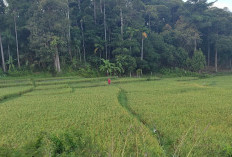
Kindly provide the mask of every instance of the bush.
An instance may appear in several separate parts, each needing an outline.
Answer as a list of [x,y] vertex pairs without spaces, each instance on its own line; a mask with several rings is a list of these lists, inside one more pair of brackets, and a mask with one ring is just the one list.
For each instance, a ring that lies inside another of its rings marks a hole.
[[6,75],[2,70],[1,68],[0,71],[0,78],[5,77],[6,77]]
[[200,50],[196,51],[195,51],[193,56],[192,58],[187,60],[187,63],[189,70],[196,72],[200,72],[200,70],[201,70],[205,67],[206,63],[206,60],[204,55],[202,51]]
[[228,145],[226,145],[223,150],[222,152],[222,156],[228,157],[232,157],[232,146]]
[[100,66],[102,61],[101,60],[99,57],[95,56],[90,56],[88,59],[88,61],[92,67],[96,68],[96,69]]
[[40,156],[53,156],[51,157],[60,156],[92,156],[93,154],[96,156],[106,156],[106,155],[102,150],[102,148],[99,148],[93,141],[90,137],[84,134],[80,131],[70,131],[63,133],[59,134],[41,133],[36,140],[32,142],[27,144],[26,146],[21,149],[17,150],[13,149],[0,147],[0,156],[15,156],[19,157]]
[[121,64],[123,69],[124,69],[124,73],[129,74],[134,71],[137,65],[136,63],[136,59],[128,55],[119,55],[117,56],[116,57],[116,62],[117,66],[119,64]]
[[146,73],[150,73],[151,70],[147,61],[146,60],[142,60],[139,58],[138,57],[136,61],[137,63],[137,69],[142,69],[143,73],[146,74]]
[[174,65],[180,68],[186,68],[186,62],[188,58],[188,52],[187,52],[182,48],[178,48],[175,54],[174,53],[176,65]]
[[88,65],[87,66],[79,69],[78,71],[78,75],[83,77],[90,78],[95,77],[99,77],[100,75],[100,73],[96,70],[90,67],[92,66]]
[[20,69],[16,69],[9,71],[8,70],[8,75],[14,77],[27,76],[32,75],[32,72],[26,69],[23,68],[23,67]]
[[166,76],[167,77],[185,77],[183,76],[192,77],[199,77],[199,74],[193,72],[178,68],[170,69],[164,68],[160,70],[160,72],[161,74]]

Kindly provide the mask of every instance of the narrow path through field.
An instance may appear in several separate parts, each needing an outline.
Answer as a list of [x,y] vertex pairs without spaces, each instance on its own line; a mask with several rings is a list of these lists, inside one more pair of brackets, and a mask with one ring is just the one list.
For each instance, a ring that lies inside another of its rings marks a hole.
[[[140,123],[150,130],[151,134],[157,139],[158,137],[158,141],[159,143],[161,148],[163,148],[162,142],[162,140],[157,129],[158,128],[152,128],[147,124],[145,120],[142,119],[140,115],[139,115],[128,105],[128,101],[126,93],[128,93],[125,90],[119,87],[120,90],[118,96],[118,101],[121,105],[121,106],[127,110],[127,112],[140,122]],[[163,149],[164,153],[166,154],[165,150]]]

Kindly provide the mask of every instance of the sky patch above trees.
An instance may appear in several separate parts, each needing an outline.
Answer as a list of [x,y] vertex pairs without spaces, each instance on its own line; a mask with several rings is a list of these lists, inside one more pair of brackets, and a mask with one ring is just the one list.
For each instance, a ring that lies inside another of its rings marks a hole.
[[[214,6],[219,8],[223,9],[227,7],[231,12],[232,10],[232,1],[230,0],[217,0],[219,1],[215,2]],[[208,0],[208,2],[213,2],[216,0]],[[185,2],[188,0],[183,0]]]

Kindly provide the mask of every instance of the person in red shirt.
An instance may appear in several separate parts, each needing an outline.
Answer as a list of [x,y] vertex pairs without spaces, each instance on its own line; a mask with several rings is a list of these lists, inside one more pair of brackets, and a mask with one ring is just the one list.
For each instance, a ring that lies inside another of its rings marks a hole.
[[111,79],[109,77],[108,79],[108,83],[110,86],[111,82]]

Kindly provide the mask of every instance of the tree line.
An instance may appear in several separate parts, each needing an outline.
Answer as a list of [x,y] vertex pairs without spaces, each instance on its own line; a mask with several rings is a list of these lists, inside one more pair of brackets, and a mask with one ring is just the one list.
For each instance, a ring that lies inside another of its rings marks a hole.
[[215,7],[206,0],[187,0],[187,3],[180,0],[70,0],[0,0],[0,36],[1,66],[3,72],[9,72],[17,70],[44,71],[59,72],[66,70],[72,70],[89,69],[99,71],[106,71],[111,74],[119,73],[124,74],[130,74],[140,70],[146,73],[155,72],[162,68],[179,68],[194,71],[198,71],[202,69],[206,66],[213,67],[216,72],[221,68],[232,68],[232,14],[227,8],[221,9]]

